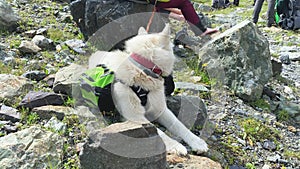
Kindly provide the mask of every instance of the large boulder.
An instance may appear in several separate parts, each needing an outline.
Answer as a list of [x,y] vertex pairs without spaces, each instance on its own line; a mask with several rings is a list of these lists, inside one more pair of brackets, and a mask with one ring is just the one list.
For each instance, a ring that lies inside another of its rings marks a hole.
[[63,139],[59,135],[49,131],[47,131],[35,126],[30,127],[15,133],[9,134],[0,138],[0,168],[48,168],[57,167],[62,164],[63,152]]
[[[153,9],[152,5],[145,3],[138,3],[130,1],[118,0],[75,0],[70,5],[70,9],[74,20],[78,25],[86,40],[92,36],[93,34],[97,32],[93,37],[97,39],[90,40],[92,44],[96,44],[95,46],[100,50],[109,50],[123,40],[127,39],[133,35],[137,34],[138,28],[142,26],[146,28]],[[156,12],[150,31],[153,32],[157,32],[162,30],[164,26],[164,20]]]
[[239,97],[246,101],[253,101],[258,99],[262,96],[263,87],[269,80],[272,75],[272,69],[271,58],[268,41],[252,22],[245,20],[224,32],[210,41],[204,46],[203,46],[199,52],[199,57],[202,63],[203,64],[207,64],[207,70],[211,79],[216,80],[217,88],[224,84],[230,87],[235,93]]
[[19,16],[15,14],[11,6],[4,0],[0,0],[0,30],[4,30],[13,31],[15,30],[17,26],[17,22],[19,21]]
[[167,164],[166,159],[166,155],[165,146],[161,138],[157,135],[157,131],[154,125],[148,124],[137,124],[129,122],[122,123],[118,123],[111,125],[106,128],[94,131],[89,134],[87,141],[83,146],[83,148],[80,153],[80,160],[81,168],[86,169],[105,169],[109,168],[144,169],[165,169]]

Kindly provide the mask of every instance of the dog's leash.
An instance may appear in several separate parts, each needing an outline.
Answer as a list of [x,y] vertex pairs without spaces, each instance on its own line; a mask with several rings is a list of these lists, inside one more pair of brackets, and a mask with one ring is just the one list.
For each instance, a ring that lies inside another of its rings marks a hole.
[[153,10],[148,22],[146,29],[146,30],[148,33],[153,20],[155,12],[156,12],[156,8],[157,0],[155,0]]

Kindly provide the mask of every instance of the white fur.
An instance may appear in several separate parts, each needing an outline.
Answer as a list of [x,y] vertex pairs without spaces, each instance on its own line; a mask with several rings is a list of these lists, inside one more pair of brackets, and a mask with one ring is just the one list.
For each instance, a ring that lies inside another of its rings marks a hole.
[[[148,35],[144,28],[139,28],[138,35],[127,41],[125,45],[125,51],[119,51],[107,52],[99,51],[92,55],[89,62],[89,66],[93,67],[98,64],[104,64],[115,72],[116,78],[121,80],[124,83],[118,82],[114,83],[112,90],[112,95],[114,99],[114,102],[119,112],[128,120],[143,123],[149,123],[149,119],[144,116],[151,114],[151,120],[157,120],[169,130],[173,134],[180,137],[195,151],[199,152],[204,152],[208,150],[207,144],[200,138],[195,135],[180,122],[167,107],[166,104],[164,91],[163,78],[153,78],[148,76],[128,59],[129,55],[134,52],[150,60],[161,68],[163,72],[163,75],[169,75],[172,71],[175,58],[172,49],[172,44],[170,41],[170,30],[169,25],[167,25],[162,32]],[[161,131],[159,130],[158,132],[166,143],[168,151],[175,152],[186,155],[187,151],[185,147],[176,141],[170,138]],[[150,91],[147,97],[147,104],[143,107],[140,102],[140,100],[130,87],[128,87],[133,85],[138,86]]]

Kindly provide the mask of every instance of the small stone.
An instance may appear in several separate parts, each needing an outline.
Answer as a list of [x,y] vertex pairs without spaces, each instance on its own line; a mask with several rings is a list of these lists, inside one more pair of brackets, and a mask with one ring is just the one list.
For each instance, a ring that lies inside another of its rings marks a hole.
[[295,133],[297,132],[297,129],[296,128],[292,126],[288,126],[288,131]]
[[273,156],[268,156],[267,159],[268,161],[273,162],[278,162],[278,160],[282,157],[278,154],[277,154]]
[[266,164],[261,168],[264,169],[270,169],[272,168],[268,165]]
[[26,31],[24,34],[30,38],[34,37],[35,36],[37,31],[35,30],[28,30],[30,31]]
[[289,87],[288,86],[284,86],[284,92],[287,94],[292,95],[293,94],[293,90]]
[[18,49],[19,49],[20,52],[25,53],[30,53],[28,54],[32,53],[35,54],[39,52],[40,50],[41,52],[41,48],[37,46],[34,42],[28,41],[22,41]]
[[288,54],[284,54],[279,57],[279,58],[282,63],[287,65],[291,64],[291,62]]
[[180,168],[184,168],[184,165],[181,163],[180,163],[176,165],[178,166],[176,167]]
[[16,132],[17,131],[17,127],[16,126],[8,125],[4,125],[3,127],[6,132],[7,130],[7,134],[8,133]]
[[81,48],[85,48],[86,46],[86,45],[82,40],[72,39],[73,40],[69,40],[65,42],[68,47],[69,47],[76,52],[80,54],[85,54],[85,51]]
[[47,29],[45,28],[41,28],[37,30],[36,33],[38,35],[44,34],[47,33]]
[[55,47],[57,52],[60,52],[62,49],[61,45],[56,45],[56,47]]
[[8,120],[12,122],[16,122],[21,120],[21,118],[20,114],[17,109],[14,109],[14,108],[3,105],[2,104],[0,111],[0,115],[1,119]]
[[200,82],[202,78],[201,76],[192,76],[191,79],[193,82]]
[[58,120],[56,117],[52,117],[44,126],[44,127],[52,129],[57,132],[64,132],[66,129],[66,125]]
[[247,169],[241,166],[233,165],[234,166],[229,166],[229,169]]
[[39,47],[43,49],[54,49],[54,45],[52,40],[47,38],[42,35],[36,35],[32,40],[33,43]]
[[239,138],[237,138],[237,141],[243,145],[244,147],[246,145],[246,141]]
[[276,150],[276,146],[274,142],[267,140],[269,141],[265,141],[263,144],[263,148],[269,150],[273,151]]
[[39,81],[45,78],[46,76],[47,75],[43,72],[39,71],[29,71],[31,72],[27,72],[22,75],[22,76],[27,78],[31,80],[38,81]]

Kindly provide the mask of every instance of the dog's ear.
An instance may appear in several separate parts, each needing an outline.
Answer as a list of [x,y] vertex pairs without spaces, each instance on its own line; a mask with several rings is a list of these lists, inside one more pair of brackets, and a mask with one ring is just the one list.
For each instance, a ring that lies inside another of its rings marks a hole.
[[169,36],[171,32],[170,30],[170,26],[171,25],[167,24],[166,25],[162,32],[161,33],[161,34]]
[[162,32],[160,32],[160,35],[163,35],[161,36],[160,37],[160,46],[165,49],[169,49],[170,45],[170,35],[171,33],[169,24],[166,24],[166,25]]
[[148,34],[144,27],[140,27],[138,31],[138,35],[143,35]]

